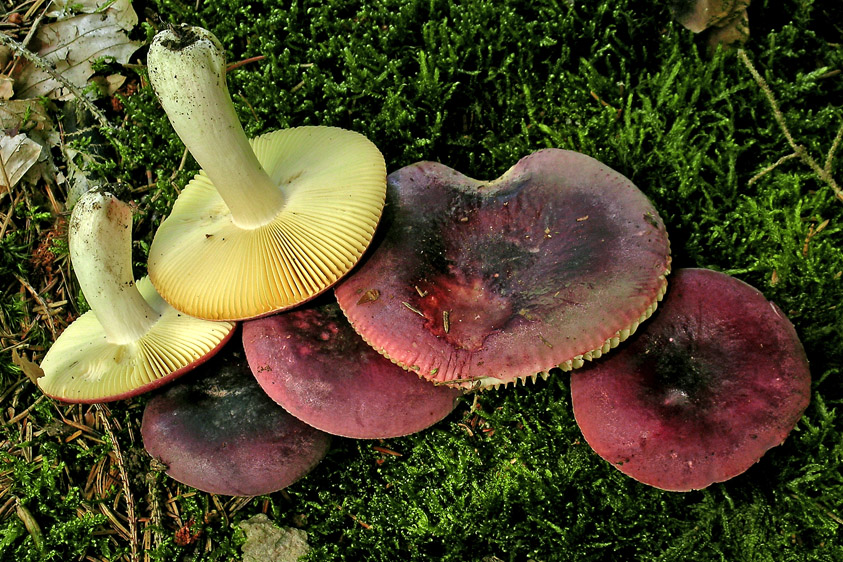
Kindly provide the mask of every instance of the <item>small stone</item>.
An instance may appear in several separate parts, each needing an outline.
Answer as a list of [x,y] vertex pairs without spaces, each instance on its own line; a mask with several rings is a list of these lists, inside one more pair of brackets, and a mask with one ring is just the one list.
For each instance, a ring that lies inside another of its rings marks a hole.
[[278,527],[264,514],[260,513],[249,519],[240,522],[239,526],[245,533],[247,540],[242,546],[243,562],[295,562],[308,553],[307,534],[304,530],[286,527]]

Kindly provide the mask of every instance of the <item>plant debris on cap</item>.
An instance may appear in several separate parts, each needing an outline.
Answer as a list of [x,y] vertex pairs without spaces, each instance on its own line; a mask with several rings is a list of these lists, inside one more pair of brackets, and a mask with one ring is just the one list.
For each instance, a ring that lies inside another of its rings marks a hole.
[[699,489],[743,473],[768,450],[782,442],[803,414],[810,400],[810,376],[807,357],[791,323],[779,309],[754,288],[725,274],[703,269],[687,269],[676,272],[660,310],[636,336],[615,353],[571,376],[573,412],[587,442],[598,454],[622,472],[642,482],[665,490],[682,491]]
[[209,493],[239,496],[263,495],[285,488],[314,468],[327,452],[330,442],[330,436],[294,418],[269,398],[260,388],[250,371],[240,345],[230,346],[212,360],[150,400],[144,412],[141,430],[145,448],[154,457],[167,465],[167,474],[179,482]]
[[156,233],[149,254],[149,275],[162,296],[177,309],[201,318],[241,320],[270,314],[307,301],[330,287],[354,266],[372,239],[384,204],[386,169],[381,152],[360,133],[332,127],[301,127],[269,133],[248,141],[239,122],[226,86],[224,52],[216,38],[205,29],[183,26],[159,32],[149,50],[148,63],[151,82],[173,126],[202,169],[181,193],[171,212]]
[[37,380],[44,394],[66,402],[93,403],[132,397],[162,385],[188,371],[213,355],[231,336],[235,324],[195,319],[180,313],[162,300],[146,277],[135,283],[132,271],[131,238],[131,209],[110,193],[90,190],[77,203],[72,212],[69,228],[69,254],[81,289],[91,308],[68,327],[54,343],[40,364],[45,375]]
[[252,371],[265,392],[288,411],[310,425],[332,434],[361,439],[384,438],[406,435],[425,429],[445,417],[454,409],[461,390],[434,385],[392,363],[368,346],[350,326],[335,301],[247,322],[243,326],[243,344]]
[[388,177],[388,200],[378,240],[359,268],[334,289],[339,303],[355,330],[375,349],[403,367],[433,381],[473,387],[495,385],[545,374],[552,368],[572,369],[616,346],[653,312],[665,289],[670,262],[668,237],[661,218],[643,193],[620,174],[584,154],[548,148],[525,157],[496,181],[476,181],[438,163],[424,162],[400,169]]

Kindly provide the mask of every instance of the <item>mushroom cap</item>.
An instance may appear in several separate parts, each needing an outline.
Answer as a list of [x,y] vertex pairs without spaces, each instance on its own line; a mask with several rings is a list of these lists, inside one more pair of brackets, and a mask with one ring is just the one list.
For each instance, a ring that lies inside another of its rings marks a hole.
[[[643,193],[620,174],[584,154],[550,148],[526,156],[496,181],[479,182],[438,163],[422,162],[398,170],[388,177],[388,199],[378,240],[357,270],[334,289],[338,301],[355,330],[374,348],[398,364],[430,380],[465,386],[498,385],[549,371],[553,367],[572,369],[614,347],[652,313],[665,289],[670,262],[668,237],[659,215]],[[379,299],[365,298],[377,292]]]
[[462,393],[458,389],[436,386],[395,365],[368,346],[350,326],[335,302],[331,302],[243,323],[243,343],[247,358],[257,381],[270,397],[299,419],[323,431],[340,436],[362,439],[397,437],[420,431],[441,420],[453,410],[457,399]]
[[240,346],[230,346],[208,363],[151,399],[144,410],[141,430],[145,448],[153,456],[167,465],[167,474],[179,482],[209,493],[240,496],[262,495],[276,491],[290,485],[316,466],[329,449],[330,436],[311,427],[293,417],[264,394],[252,375]]
[[230,211],[206,175],[202,171],[186,186],[156,233],[149,254],[149,274],[159,293],[176,308],[199,318],[237,320],[263,316],[297,305],[322,293],[353,267],[369,244],[378,223],[384,202],[386,172],[383,157],[375,145],[359,133],[332,127],[299,127],[272,132],[251,140],[252,147],[262,167],[286,194],[285,205],[273,221],[256,228],[241,228],[233,222]]
[[810,374],[806,355],[793,327],[781,310],[754,288],[728,275],[704,269],[683,269],[673,274],[671,286],[657,314],[620,350],[571,376],[573,412],[586,440],[598,454],[622,472],[642,482],[665,490],[688,491],[724,481],[744,472],[768,450],[783,441],[804,412],[810,400]]
[[231,338],[235,324],[228,322],[213,322],[189,317],[169,306],[156,292],[147,276],[135,282],[143,300],[162,316],[149,331],[135,342],[124,344],[112,343],[108,341],[104,330],[93,311],[86,312],[69,325],[48,351],[41,364],[45,376],[38,378],[38,385],[45,394],[58,400],[71,403],[95,403],[130,398],[164,385],[201,364],[212,356]]

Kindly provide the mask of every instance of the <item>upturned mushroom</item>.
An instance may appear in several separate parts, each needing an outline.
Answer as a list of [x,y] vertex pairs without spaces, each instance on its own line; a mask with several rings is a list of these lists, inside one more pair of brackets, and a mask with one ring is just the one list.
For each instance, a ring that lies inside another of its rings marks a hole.
[[381,152],[360,133],[332,127],[301,127],[271,132],[249,141],[240,125],[226,85],[224,52],[218,40],[208,31],[198,27],[180,26],[158,33],[147,54],[150,81],[173,127],[201,167],[200,173],[183,189],[170,214],[157,231],[149,253],[149,276],[163,298],[176,308],[194,316],[211,319],[246,319],[270,314],[311,299],[332,285],[354,266],[370,242],[384,205],[386,169]]
[[237,496],[249,496],[266,494],[285,488],[312,470],[327,453],[330,443],[330,436],[296,419],[275,403],[261,390],[250,371],[241,347],[233,344],[197,370],[151,399],[144,410],[141,431],[145,448],[155,458],[166,465],[168,475],[179,482],[210,493]]
[[325,432],[350,438],[367,439],[396,437],[421,431],[444,418],[453,410],[462,392],[458,389],[436,386],[397,366],[368,346],[350,326],[335,302],[329,302],[307,307],[243,323],[243,344],[249,364],[255,377],[267,395],[299,419]]
[[464,387],[494,386],[546,374],[553,366],[569,370],[612,349],[629,336],[655,309],[665,289],[670,265],[669,241],[663,223],[646,196],[625,177],[586,155],[548,148],[525,157],[497,180],[486,182],[471,179],[443,165],[426,161],[403,168],[388,176],[388,202],[382,222],[382,233],[359,268],[335,288],[337,300],[356,331],[375,349],[403,367],[430,381]]
[[231,337],[234,323],[195,319],[180,313],[162,300],[146,277],[135,282],[132,270],[131,249],[131,209],[106,191],[89,191],[78,201],[72,212],[69,227],[69,249],[72,265],[90,309],[67,328],[51,347],[41,363],[45,375],[37,380],[44,394],[66,402],[92,403],[131,397],[163,385],[207,360]]
[[782,443],[805,411],[810,399],[810,376],[807,358],[793,326],[781,310],[756,289],[725,274],[703,269],[686,269],[673,273],[671,286],[657,314],[621,349],[571,376],[572,410],[585,438],[597,454],[624,473],[648,485],[667,490],[686,492],[737,476],[755,464],[767,450]]

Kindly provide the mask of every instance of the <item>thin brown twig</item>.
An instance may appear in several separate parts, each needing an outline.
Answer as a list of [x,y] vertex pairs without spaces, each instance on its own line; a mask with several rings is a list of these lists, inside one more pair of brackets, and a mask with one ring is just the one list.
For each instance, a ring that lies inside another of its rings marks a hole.
[[264,55],[260,55],[252,57],[233,63],[229,64],[226,68],[226,73],[250,63],[260,61],[265,59],[267,57]]
[[37,301],[45,311],[45,316],[54,341],[57,337],[57,333],[55,325],[51,316],[49,313],[49,308],[46,302],[34,287],[24,278],[14,273],[15,277]]
[[116,459],[124,490],[124,497],[127,505],[131,555],[132,562],[138,562],[138,540],[137,525],[134,502],[127,474],[118,442],[111,428],[111,425],[105,413],[105,409],[101,404],[96,404],[96,408],[105,430],[109,436]]
[[824,169],[830,177],[832,170],[832,164],[835,153],[841,143],[841,140],[843,140],[843,122],[837,132],[837,133],[830,149],[827,155],[826,160],[824,165]]
[[782,157],[773,164],[765,168],[760,172],[748,180],[747,185],[751,185],[757,181],[783,163],[791,159],[800,157],[795,152]]
[[84,95],[81,91],[59,72],[54,69],[51,63],[28,49],[24,46],[7,35],[0,33],[0,42],[14,51],[16,55],[24,57],[37,67],[49,74],[51,78],[60,83],[70,91],[78,101],[84,105],[94,116],[103,128],[112,130],[113,126],[95,104]]
[[46,396],[42,395],[34,402],[30,406],[4,423],[0,424],[0,427],[4,426],[8,426],[12,425],[16,423],[27,416],[40,402],[44,400]]
[[[738,55],[766,97],[773,111],[773,115],[788,143],[799,158],[814,171],[817,176],[831,187],[837,198],[843,200],[843,192],[830,173],[831,161],[835,150],[840,141],[836,139],[829,154],[824,168],[820,166],[806,150],[804,146],[797,143],[790,132],[773,93],[766,81],[760,74],[750,60],[744,49],[738,49]],[[838,132],[838,137],[843,134],[843,132]]]

